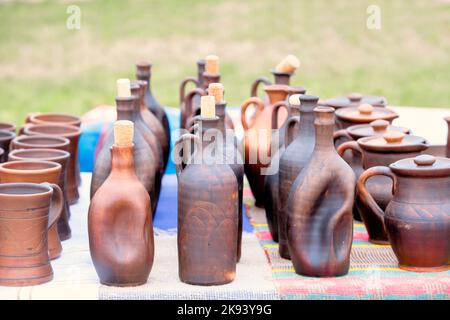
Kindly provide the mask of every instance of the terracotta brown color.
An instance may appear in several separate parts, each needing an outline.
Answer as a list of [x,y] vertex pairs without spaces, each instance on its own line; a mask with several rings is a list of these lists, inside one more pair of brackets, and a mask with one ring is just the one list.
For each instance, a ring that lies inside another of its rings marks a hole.
[[205,71],[205,59],[201,59],[197,61],[197,75],[198,76],[194,77],[191,76],[184,79],[183,80],[180,85],[179,93],[180,101],[180,110],[183,110],[184,106],[183,106],[186,94],[186,86],[190,83],[194,84],[196,88],[204,88],[203,81],[203,74]]
[[332,107],[338,109],[349,107],[356,107],[362,104],[369,104],[375,107],[387,107],[387,101],[385,97],[379,96],[366,95],[359,93],[356,92],[348,94],[347,96],[334,97],[320,103],[323,105]]
[[446,121],[448,126],[448,133],[447,142],[446,157],[449,158],[450,158],[450,117],[445,118]]
[[0,131],[0,148],[3,149],[3,156],[0,156],[0,162],[3,162],[7,160],[7,158],[10,148],[11,141],[16,137],[16,134],[10,131]]
[[338,129],[345,129],[353,125],[362,124],[366,124],[379,119],[389,121],[391,124],[394,119],[398,118],[398,114],[394,111],[388,108],[376,107],[366,104],[362,104],[357,107],[352,107],[337,109],[336,112],[336,121]]
[[[61,173],[61,165],[57,163],[48,161],[14,161],[1,164],[0,167],[0,183],[34,183],[38,184],[43,183],[58,184]],[[61,254],[62,250],[61,241],[59,237],[57,224],[55,223],[48,231],[48,250],[50,259],[57,259]],[[64,206],[62,204],[58,213],[58,219],[63,212]],[[64,197],[61,191],[61,201],[64,205]]]
[[59,236],[62,241],[69,239],[71,236],[71,231],[69,223],[70,213],[70,207],[67,200],[66,187],[67,166],[70,157],[70,153],[65,151],[54,149],[29,149],[27,150],[13,150],[9,155],[9,161],[50,161],[58,163],[61,165],[61,173],[59,177],[58,185],[61,189],[63,193],[64,203],[63,211],[57,223],[57,228]]
[[168,118],[166,113],[164,109],[154,96],[151,89],[151,69],[152,65],[146,62],[142,62],[137,64],[136,77],[138,80],[142,80],[147,82],[147,89],[145,93],[144,100],[145,104],[149,110],[153,113],[163,126],[166,138],[167,143],[170,147],[171,135],[170,128]]
[[356,178],[351,168],[336,152],[333,140],[334,122],[334,109],[330,107],[318,107],[314,109],[315,117],[314,125],[316,134],[316,143],[311,157],[307,165],[296,179],[291,189],[288,202],[287,219],[287,236],[290,254],[296,273],[302,275],[318,277],[331,277],[344,275],[348,273],[350,262],[350,254],[353,236],[353,227],[352,208],[355,196],[355,190]]
[[290,80],[293,74],[294,73],[288,73],[278,72],[274,70],[271,70],[272,75],[273,74],[274,78],[274,82],[273,82],[266,77],[260,77],[258,78],[252,83],[251,88],[251,97],[257,97],[258,95],[258,90],[261,85],[270,85],[274,84],[285,85],[290,85]]
[[[399,160],[406,158],[415,157],[428,148],[428,144],[426,140],[420,137],[415,136],[393,131],[387,133],[383,136],[377,136],[362,138],[357,141],[353,141],[347,142],[338,147],[338,154],[343,155],[346,150],[352,150],[362,156],[362,167],[366,170],[372,167],[379,166],[387,166]],[[383,221],[378,216],[371,213],[367,203],[367,199],[358,192],[356,200],[356,206],[360,216],[365,225],[369,235],[369,241],[378,244],[388,244],[388,240]],[[392,198],[392,182],[389,178],[383,177],[375,177],[367,182],[367,189],[380,207],[384,210]]]
[[70,125],[80,127],[81,125],[81,118],[77,116],[61,113],[31,113],[27,119],[29,123],[38,124],[57,124]]
[[[316,143],[316,138],[314,122],[314,110],[317,106],[319,97],[310,95],[302,95],[300,98],[300,104],[299,111],[300,115],[299,124],[299,131],[294,140],[290,130],[288,130],[285,139],[286,149],[282,155],[280,161],[279,175],[278,206],[278,225],[279,251],[281,258],[290,259],[289,249],[287,239],[287,228],[288,201],[291,188],[295,180],[309,162],[314,150]],[[288,123],[289,128],[295,124],[295,118]]]
[[58,186],[46,184],[18,183],[0,184],[0,240],[0,286],[29,286],[41,284],[50,281],[53,277],[53,271],[49,261],[47,236],[48,230],[54,226],[58,218],[63,205],[62,198],[62,193]]
[[[245,173],[249,182],[252,192],[255,198],[255,205],[263,208],[265,195],[264,190],[264,182],[265,176],[260,170],[267,168],[270,164],[271,141],[272,135],[272,112],[276,103],[285,100],[287,96],[289,87],[284,85],[269,85],[264,88],[268,96],[269,104],[265,105],[262,99],[255,97],[249,98],[241,105],[241,120],[244,131],[244,139]],[[247,110],[250,106],[255,106],[255,113],[249,121],[246,114]],[[282,124],[286,119],[279,119]]]
[[116,141],[111,148],[112,152],[112,164],[109,176],[97,191],[92,199],[89,210],[88,221],[89,240],[91,256],[96,270],[102,284],[117,286],[136,286],[146,283],[153,265],[154,253],[154,240],[150,198],[146,190],[136,175],[134,164],[132,137],[129,137],[129,142],[122,144]]
[[[429,155],[421,155],[414,158],[409,158],[397,161],[388,167],[380,166],[373,167],[364,172],[358,180],[358,191],[366,201],[371,213],[383,220],[394,252],[399,260],[399,267],[406,270],[418,272],[428,272],[449,270],[450,252],[450,158],[439,158]],[[373,198],[365,186],[367,179],[380,175],[385,176],[393,180],[393,197],[384,212]]]
[[80,175],[80,171],[78,158],[79,140],[81,135],[81,131],[79,127],[70,125],[54,124],[30,124],[24,128],[24,134],[32,136],[39,135],[44,135],[57,136],[66,138],[70,141],[69,148],[70,157],[67,168],[67,185],[68,183],[67,194],[69,204],[73,204],[77,202],[79,198],[78,185],[78,176]]
[[[238,235],[238,185],[236,177],[230,166],[224,163],[219,164],[208,156],[208,152],[201,152],[212,143],[196,135],[184,134],[177,142],[177,146],[175,150],[179,150],[181,146],[193,141],[196,147],[195,158],[191,164],[188,160],[185,167],[181,164],[177,164],[178,188],[178,242],[179,276],[182,282],[198,285],[217,285],[229,283],[234,280],[236,271],[236,259]],[[216,130],[218,118],[214,119],[202,119],[201,136],[208,130]]]
[[189,93],[185,95],[185,99],[181,109],[180,110],[180,129],[189,129],[192,122],[194,122],[193,118],[200,114],[200,97],[207,95],[206,88],[193,88]]
[[16,125],[11,123],[4,122],[0,122],[0,131],[9,131],[15,133],[16,131]]

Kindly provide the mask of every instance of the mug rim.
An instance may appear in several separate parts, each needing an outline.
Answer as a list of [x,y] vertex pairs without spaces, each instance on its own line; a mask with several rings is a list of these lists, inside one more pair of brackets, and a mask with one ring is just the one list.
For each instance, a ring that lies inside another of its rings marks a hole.
[[[73,115],[64,113],[52,112],[46,112],[44,113],[40,113],[34,114],[30,116],[30,122],[36,124],[55,123],[72,125],[77,126],[81,125],[81,121],[80,117]],[[52,116],[64,118],[64,117],[68,120],[64,121],[65,120],[59,121],[49,121],[41,118],[47,116]]]
[[[54,122],[56,123],[41,123],[37,124],[31,123],[24,127],[24,133],[27,135],[32,136],[41,135],[58,136],[68,138],[76,137],[80,135],[81,135],[81,131],[80,127],[74,126],[74,125],[58,123]],[[51,133],[37,132],[32,129],[46,128],[45,127],[61,128],[66,129],[71,132]]]
[[[34,135],[32,136],[23,135],[16,137],[13,142],[15,148],[18,149],[22,146],[33,148],[58,148],[67,147],[70,145],[70,141],[66,138],[61,136],[51,135]],[[52,140],[56,143],[48,145],[42,144],[33,144],[26,141],[29,140],[36,140],[38,139],[47,139]]]
[[[5,197],[19,198],[28,197],[39,197],[52,194],[53,193],[53,189],[50,184],[45,182],[43,183],[33,183],[22,182],[18,183],[0,183],[0,198]],[[28,191],[33,189],[37,190],[41,189],[41,192],[35,191],[37,192],[24,193],[20,194],[12,193],[7,193],[3,191],[3,189],[14,188],[29,188]]]
[[[19,160],[17,161],[11,161],[5,162],[0,164],[0,172],[12,174],[41,174],[57,172],[58,170],[62,170],[61,164],[52,161],[38,160]],[[8,168],[8,166],[18,164],[34,164],[42,164],[42,165],[46,164],[48,168],[36,169],[20,169]]]
[[[8,154],[10,161],[49,161],[64,160],[70,157],[70,153],[64,150],[47,148],[36,148],[34,149],[19,149],[13,150]],[[54,153],[54,156],[44,157],[39,158],[39,157],[34,158],[30,156],[31,157],[23,157],[19,154],[32,154],[37,152],[45,152]],[[11,159],[12,156],[15,159]]]

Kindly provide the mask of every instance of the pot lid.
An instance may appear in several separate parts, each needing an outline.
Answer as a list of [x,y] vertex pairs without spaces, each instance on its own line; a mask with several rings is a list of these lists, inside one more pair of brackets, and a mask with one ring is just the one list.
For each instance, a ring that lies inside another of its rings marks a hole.
[[428,148],[428,142],[423,138],[418,136],[408,135],[402,132],[398,131],[387,131],[384,135],[380,136],[376,135],[376,136],[361,138],[358,140],[358,144],[365,150],[377,152],[393,152],[397,153],[410,152],[419,152],[424,150]]
[[380,107],[384,107],[386,104],[386,100],[383,96],[378,96],[364,95],[360,93],[351,93],[346,96],[334,97],[327,100],[325,102],[326,105],[333,107],[337,109],[347,107],[355,107],[361,104],[370,104],[374,106]]
[[450,158],[438,157],[426,154],[422,154],[413,158],[409,158],[400,160],[390,165],[391,170],[398,174],[410,176],[450,176]]
[[374,107],[369,104],[361,104],[357,107],[353,107],[343,108],[336,110],[336,115],[338,119],[343,120],[347,122],[360,123],[369,123],[379,119],[391,121],[399,116],[397,113],[391,109],[379,107]]
[[393,131],[402,132],[406,134],[410,134],[410,130],[408,128],[390,125],[388,121],[380,119],[371,122],[370,124],[354,125],[347,128],[347,132],[351,135],[353,139],[357,140],[363,137],[369,137],[377,135],[382,135],[389,131]]

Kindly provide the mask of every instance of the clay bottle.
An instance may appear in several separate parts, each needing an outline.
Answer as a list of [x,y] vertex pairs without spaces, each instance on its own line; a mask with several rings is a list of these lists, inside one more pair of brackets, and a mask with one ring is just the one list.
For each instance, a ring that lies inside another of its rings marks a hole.
[[136,175],[134,166],[133,145],[133,123],[129,121],[117,121],[114,125],[115,142],[111,148],[112,158],[111,173],[93,197],[89,208],[88,221],[89,241],[91,256],[101,283],[105,285],[122,286],[136,286],[146,283],[153,265],[154,253],[154,240],[151,210],[150,198],[145,188]]
[[[152,201],[156,201],[156,176],[158,168],[158,163],[152,150],[143,137],[141,131],[136,128],[133,139],[134,146],[133,151],[136,174],[148,192]],[[91,184],[91,199],[109,175],[111,171],[111,155],[110,148],[114,142],[113,132],[109,131],[105,138],[103,146],[96,159]],[[137,97],[131,96],[129,80],[120,79],[118,82],[118,97],[116,98],[117,112],[117,120],[124,120],[135,121],[137,112],[136,107],[136,101]]]
[[163,126],[167,142],[169,146],[171,139],[171,134],[168,117],[164,109],[161,105],[155,98],[152,93],[151,86],[151,69],[152,65],[147,62],[142,62],[137,64],[136,79],[141,80],[147,81],[147,89],[145,94],[144,99],[145,104],[149,110],[153,113]]
[[350,166],[338,155],[334,146],[333,133],[335,125],[334,116],[334,109],[330,107],[318,107],[314,109],[315,117],[316,144],[309,162],[296,179],[291,189],[288,202],[287,221],[287,236],[290,254],[296,273],[302,275],[318,277],[328,277],[339,276],[347,274],[349,269],[353,232],[353,222],[352,209],[355,196],[356,177]]
[[[181,145],[186,146],[188,141],[195,143],[196,151],[192,161],[186,161],[187,165],[183,169],[183,164],[176,160],[178,183],[178,242],[179,276],[182,282],[198,285],[217,285],[229,283],[234,280],[236,269],[236,253],[238,233],[238,186],[235,174],[227,164],[214,158],[209,154],[208,150],[217,150],[216,139],[208,139],[207,135],[217,135],[217,125],[218,119],[214,112],[215,102],[212,96],[203,97],[200,133],[202,138],[197,135],[187,134],[181,136],[174,149],[179,150]],[[188,154],[184,146],[183,155]],[[220,152],[214,153],[221,156]]]
[[[287,241],[286,229],[287,209],[289,193],[292,185],[299,174],[309,161],[313,152],[316,141],[314,122],[314,110],[317,106],[319,97],[310,95],[300,95],[299,99],[300,101],[299,111],[300,115],[299,126],[299,132],[292,141],[292,129],[286,130],[285,143],[287,146],[285,151],[280,158],[279,179],[278,229],[279,245],[279,251],[281,258],[290,259],[289,251]],[[292,127],[295,120],[289,120],[286,127]]]

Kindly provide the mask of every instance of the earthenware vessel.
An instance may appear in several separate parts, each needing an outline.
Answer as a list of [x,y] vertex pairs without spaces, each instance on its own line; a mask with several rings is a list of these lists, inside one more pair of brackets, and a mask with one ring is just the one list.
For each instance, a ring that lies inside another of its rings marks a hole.
[[149,110],[153,113],[163,126],[166,138],[167,143],[170,147],[171,135],[170,128],[168,118],[166,113],[164,109],[161,105],[156,99],[152,93],[151,86],[151,70],[152,64],[145,62],[141,62],[136,65],[137,69],[136,74],[136,79],[147,81],[147,89],[145,93],[144,100],[145,104]]
[[79,143],[79,139],[81,135],[81,131],[79,127],[70,125],[54,124],[30,124],[24,128],[24,134],[32,136],[39,135],[44,135],[57,136],[66,138],[70,141],[69,148],[70,157],[67,168],[67,181],[69,188],[67,188],[67,193],[69,204],[73,204],[77,202],[79,198],[78,185],[77,179],[80,170],[79,167],[78,155]]
[[92,199],[89,210],[88,221],[89,242],[91,255],[95,268],[102,284],[114,286],[136,286],[146,283],[153,265],[154,253],[154,240],[150,198],[145,188],[136,175],[133,152],[133,123],[129,121],[116,121],[114,128],[115,141],[111,148],[112,158],[111,171],[107,178],[97,191]]
[[333,141],[333,134],[335,125],[334,116],[334,109],[330,107],[318,107],[314,109],[315,117],[314,123],[316,135],[316,143],[311,157],[307,165],[298,176],[292,186],[288,202],[286,229],[290,255],[296,272],[301,275],[320,277],[331,277],[344,275],[348,273],[350,262],[350,254],[353,236],[353,224],[352,209],[355,196],[356,178],[352,169],[337,153]]
[[[398,259],[400,268],[411,271],[420,272],[428,272],[450,270],[450,199],[449,195],[450,185],[450,159],[425,155],[420,155],[413,158],[409,158],[397,161],[388,167],[380,166],[373,167],[363,173],[358,181],[358,191],[366,201],[368,208],[367,214],[376,215],[377,219],[384,220],[385,227],[393,250]],[[380,175],[385,176],[393,181],[393,197],[384,211],[373,198],[365,186],[367,179]]]
[[445,118],[446,121],[448,126],[448,133],[447,142],[446,157],[449,158],[450,158],[450,117]]
[[186,93],[186,86],[190,83],[194,84],[196,88],[203,88],[203,74],[205,71],[205,59],[201,59],[197,61],[197,77],[187,77],[181,82],[180,87],[179,93],[180,99],[180,110],[182,110]]
[[[353,141],[347,142],[338,147],[337,151],[341,156],[347,150],[352,150],[362,155],[362,167],[366,170],[375,166],[387,166],[399,160],[417,156],[428,147],[427,141],[423,138],[411,135],[407,135],[398,131],[392,131],[380,136],[376,136],[361,138],[357,141]],[[369,241],[378,244],[388,244],[388,239],[385,230],[383,220],[378,218],[378,216],[368,214],[369,209],[367,199],[357,192],[356,205],[360,216],[365,225],[369,235]],[[392,199],[392,182],[389,178],[378,176],[367,182],[367,189],[380,207],[384,210],[388,204]]]
[[387,107],[387,101],[385,97],[379,96],[364,95],[360,93],[351,93],[346,96],[334,97],[324,101],[320,104],[332,107],[338,109],[349,107],[356,107],[362,104],[369,104],[375,107]]
[[4,122],[0,122],[0,131],[7,131],[14,132],[15,134],[16,130],[16,125],[11,123]]
[[345,129],[353,125],[362,124],[367,124],[371,122],[379,119],[386,120],[391,124],[394,119],[398,118],[398,114],[394,111],[388,108],[374,107],[368,104],[362,104],[357,107],[351,107],[338,109],[336,110],[337,128],[340,129]]
[[[281,156],[279,172],[278,221],[279,253],[282,258],[290,259],[289,249],[287,240],[286,225],[287,227],[288,201],[291,187],[295,180],[309,162],[314,150],[316,143],[316,135],[314,121],[314,110],[317,106],[319,97],[310,95],[300,95],[300,101],[299,112],[300,114],[298,135],[294,135],[292,129],[286,130],[285,141],[286,149]],[[289,129],[295,124],[294,120],[290,120],[287,125]]]
[[[287,96],[289,87],[284,85],[269,85],[264,88],[268,96],[269,104],[265,105],[262,99],[254,97],[248,99],[241,105],[241,120],[244,131],[244,150],[245,162],[244,169],[252,191],[256,201],[255,205],[259,207],[263,207],[265,194],[264,189],[265,169],[270,165],[270,159],[272,131],[272,112],[276,103],[285,100]],[[247,115],[247,111],[250,106],[255,106],[255,112],[249,121]],[[286,119],[278,119],[283,123]]]
[[63,205],[62,193],[58,186],[49,184],[19,183],[0,184],[0,240],[0,286],[29,286],[41,284],[50,281],[53,277],[53,271],[49,260],[47,235],[49,229],[53,227],[58,219]]
[[178,191],[178,249],[179,277],[182,282],[198,285],[217,285],[229,283],[234,280],[236,271],[236,259],[238,235],[238,185],[236,177],[229,165],[212,157],[207,150],[211,148],[216,148],[216,141],[211,142],[206,138],[206,134],[216,134],[218,118],[211,119],[203,118],[200,134],[201,138],[197,135],[187,134],[181,136],[176,145],[177,150],[188,142],[194,142],[197,150],[184,167],[183,163],[177,163]]
[[[34,183],[38,184],[43,183],[58,184],[61,173],[61,165],[55,162],[45,161],[13,161],[0,164],[0,183]],[[61,241],[59,237],[57,222],[48,231],[48,250],[50,259],[57,259],[61,254],[62,250]],[[58,220],[62,213],[65,205],[61,205],[58,214]],[[60,201],[64,204],[64,198],[62,192]]]
[[[165,135],[164,129],[162,125],[151,111],[145,106],[144,99],[145,93],[147,90],[147,82],[143,80],[136,80],[132,81],[132,85],[135,82],[139,86],[139,90],[134,89],[137,94],[138,94],[139,98],[140,111],[142,120],[155,136],[159,145],[161,146],[164,169],[165,171],[170,153],[170,145],[169,145]],[[133,91],[132,87],[132,94],[134,94]]]
[[57,224],[57,228],[59,236],[62,241],[69,239],[71,236],[71,231],[69,223],[70,213],[70,208],[66,191],[67,187],[67,169],[70,153],[65,151],[54,149],[31,149],[27,150],[14,150],[9,153],[9,161],[50,161],[58,163],[61,165],[61,173],[59,177],[58,185],[61,189],[63,193],[64,203],[63,210]]
[[268,85],[276,84],[281,85],[290,85],[290,79],[293,74],[293,73],[278,72],[274,70],[269,71],[273,74],[274,78],[274,82],[273,82],[266,77],[260,77],[258,78],[252,83],[251,88],[251,97],[257,97],[258,95],[258,90],[261,85],[267,86]]
[[3,156],[0,156],[0,162],[6,161],[10,148],[11,141],[16,137],[16,134],[10,131],[0,131],[0,148],[4,150]]
[[[135,171],[139,179],[149,193],[152,203],[152,207],[156,207],[153,203],[157,198],[157,176],[159,182],[159,177],[160,171],[159,162],[152,149],[146,141],[141,130],[142,126],[136,126],[133,139],[134,146],[133,150]],[[90,195],[91,199],[99,188],[111,173],[111,152],[110,148],[114,142],[114,132],[110,130],[106,135],[103,146],[96,159],[92,178]],[[127,97],[116,97],[117,115],[117,120],[128,120],[133,122],[137,122],[137,117],[139,113],[136,95]]]
[[70,125],[80,127],[81,125],[81,118],[77,116],[72,115],[63,113],[33,113],[29,115],[29,123],[38,124],[59,124]]

